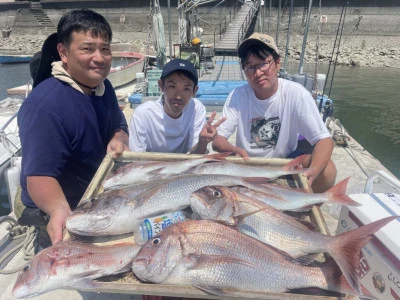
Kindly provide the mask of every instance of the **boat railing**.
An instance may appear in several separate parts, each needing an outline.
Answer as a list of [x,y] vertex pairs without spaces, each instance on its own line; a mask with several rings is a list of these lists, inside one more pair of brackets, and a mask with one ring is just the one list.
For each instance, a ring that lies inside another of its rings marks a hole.
[[[8,150],[12,156],[17,154],[20,148],[10,140],[6,131],[7,129],[17,116],[18,114],[19,107],[22,103],[20,99],[12,98],[8,99],[4,100],[0,108],[0,115],[6,116],[11,115],[3,125],[0,129],[0,143],[3,144],[4,148]],[[26,87],[25,96],[25,100],[28,95],[30,90],[31,82],[28,82]]]
[[375,172],[369,176],[368,176],[364,189],[364,193],[372,193],[374,181],[378,178],[382,179],[387,182],[386,183],[394,185],[399,191],[400,189],[400,181],[387,173],[381,170]]
[[9,139],[7,134],[5,130],[7,129],[7,128],[11,123],[17,116],[17,113],[16,113],[10,117],[7,121],[0,129],[0,143],[3,144],[4,148],[5,148],[9,151],[11,155],[15,155],[19,150],[18,146],[16,145]]
[[248,12],[243,23],[238,31],[237,41],[237,45],[238,47],[246,34],[249,27],[249,25],[252,21],[255,15],[259,8],[260,4],[261,1],[256,1],[255,6],[252,6],[250,10]]
[[[240,10],[242,5],[243,5],[243,1],[238,0],[233,6],[229,12],[225,17],[223,21],[222,21],[215,27],[214,32],[214,46],[215,48],[216,40],[216,36],[219,35],[219,40],[221,40],[222,36],[226,31],[227,26],[229,26],[229,25],[236,16]],[[218,29],[218,34],[217,32]]]

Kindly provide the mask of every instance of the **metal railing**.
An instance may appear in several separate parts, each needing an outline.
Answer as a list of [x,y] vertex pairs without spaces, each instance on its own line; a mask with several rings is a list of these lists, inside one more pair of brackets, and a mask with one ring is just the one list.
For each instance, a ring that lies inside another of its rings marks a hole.
[[[219,35],[219,40],[221,40],[223,35],[226,31],[227,26],[229,25],[236,16],[240,10],[242,5],[243,5],[243,1],[238,0],[234,5],[227,15],[225,16],[224,20],[219,23],[215,28],[214,31],[214,46],[215,48],[216,40],[216,36]],[[219,31],[217,34],[217,30],[219,29]]]
[[238,40],[237,46],[239,46],[244,37],[247,32],[249,25],[252,21],[254,17],[260,6],[261,2],[262,1],[256,1],[256,5],[251,8],[247,14],[245,19],[240,28],[238,31],[238,37],[237,42]]

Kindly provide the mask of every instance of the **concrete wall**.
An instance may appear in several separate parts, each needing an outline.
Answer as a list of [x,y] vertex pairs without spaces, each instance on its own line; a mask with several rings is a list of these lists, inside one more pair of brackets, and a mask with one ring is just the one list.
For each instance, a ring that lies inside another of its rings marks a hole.
[[[150,15],[150,0],[140,0],[130,1],[126,0],[106,1],[102,0],[90,1],[58,1],[42,0],[41,5],[55,26],[63,14],[72,8],[92,8],[105,16],[110,23],[115,33],[122,32],[135,34],[136,33],[148,34],[151,20]],[[400,1],[391,0],[371,1],[352,0],[346,11],[345,24],[343,32],[346,35],[363,35],[367,36],[378,35],[396,36],[400,35]],[[196,16],[194,12],[188,16],[193,26],[198,19],[199,26],[203,28],[205,37],[209,44],[213,39],[212,35],[219,22],[225,18],[237,0],[228,0],[215,7],[221,1],[216,1],[199,7]],[[342,10],[342,1],[334,0],[324,0],[321,12],[328,16],[328,23],[322,26],[322,35],[335,35]],[[278,12],[276,7],[278,0],[271,1],[273,7],[271,16],[269,20],[269,1],[265,0],[266,7],[259,12],[258,18],[254,23],[255,30],[261,31],[263,25],[266,32],[270,26],[270,33],[275,35]],[[0,3],[0,28],[12,25],[18,10],[29,7],[29,1],[19,1],[14,3]],[[304,31],[304,4],[309,2],[304,0],[296,0],[294,12],[292,19],[292,32],[300,34]],[[178,22],[177,1],[171,0],[171,32],[175,37],[178,33]],[[317,33],[319,22],[319,1],[314,1],[310,26],[310,33]],[[282,10],[280,22],[280,28],[283,34],[287,31],[288,17],[289,10],[288,6],[289,0],[282,0]],[[18,23],[22,28],[18,34],[42,34],[35,28],[26,19],[26,24]],[[167,1],[161,0],[161,9],[164,21],[165,35],[169,35]],[[125,17],[125,22],[120,22],[121,15]],[[265,12],[264,20],[262,17]]]

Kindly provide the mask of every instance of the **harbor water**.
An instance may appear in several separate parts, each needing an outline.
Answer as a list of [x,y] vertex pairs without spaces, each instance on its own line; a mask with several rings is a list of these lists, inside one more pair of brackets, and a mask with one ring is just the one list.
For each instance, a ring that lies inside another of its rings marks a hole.
[[[357,68],[338,66],[335,71],[335,75],[330,95],[334,104],[334,116],[339,119],[350,135],[354,138],[369,152],[378,159],[388,169],[396,176],[400,178],[400,136],[400,102],[397,95],[398,81],[400,74],[400,69],[384,68]],[[15,64],[13,65],[0,65],[0,99],[4,99],[9,96],[6,89],[26,84],[30,78],[29,71],[29,64]],[[0,215],[8,214],[9,206],[7,197],[3,195],[0,199]],[[292,74],[297,72],[298,65],[289,62],[287,71]],[[314,73],[314,64],[304,65],[304,71]],[[327,66],[321,65],[318,72],[324,74],[327,70]],[[329,93],[329,86],[325,92]],[[2,185],[1,190],[5,190]]]

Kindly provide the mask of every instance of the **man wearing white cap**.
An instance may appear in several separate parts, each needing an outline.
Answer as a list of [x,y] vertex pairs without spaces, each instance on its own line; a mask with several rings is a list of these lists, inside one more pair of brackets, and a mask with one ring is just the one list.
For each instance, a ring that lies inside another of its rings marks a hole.
[[[315,103],[310,93],[300,84],[277,77],[281,63],[278,49],[272,37],[258,33],[253,33],[250,37],[243,41],[238,48],[238,53],[243,71],[246,75],[248,83],[232,91],[228,97],[223,109],[222,117],[226,117],[226,121],[219,127],[218,135],[213,142],[213,149],[219,152],[234,152],[246,159],[251,156],[274,158],[292,158],[299,154],[295,152],[299,135],[303,135],[313,147],[312,153],[306,156],[302,163],[304,167],[310,168],[303,174],[308,178],[314,192],[324,192],[335,184],[336,168],[330,158],[333,150],[333,142],[330,135],[319,114]],[[234,133],[237,128],[236,147],[229,143],[227,139]]]

